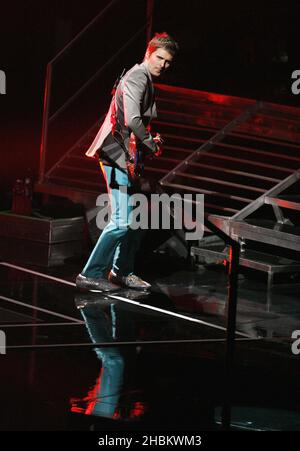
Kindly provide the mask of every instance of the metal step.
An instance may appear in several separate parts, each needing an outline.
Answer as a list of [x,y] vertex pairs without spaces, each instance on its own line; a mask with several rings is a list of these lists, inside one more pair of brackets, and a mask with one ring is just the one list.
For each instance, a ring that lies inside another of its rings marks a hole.
[[[284,208],[292,210],[300,211],[300,207],[299,196],[295,196],[275,197],[266,196],[265,199],[265,204],[267,204]],[[295,199],[297,198],[297,202],[290,200],[292,199],[290,198]]]
[[234,220],[230,220],[230,233],[232,237],[234,236],[249,240],[256,241],[293,250],[294,251],[300,251],[300,227],[288,224],[281,224],[275,221],[264,219],[246,219],[242,221]]
[[[239,264],[240,266],[268,273],[268,285],[272,284],[274,274],[283,273],[289,273],[300,272],[300,261],[294,260],[279,256],[247,249],[240,254]],[[195,264],[223,264],[227,262],[229,257],[229,249],[222,244],[218,244],[213,246],[203,248],[195,246],[191,247],[190,254]]]

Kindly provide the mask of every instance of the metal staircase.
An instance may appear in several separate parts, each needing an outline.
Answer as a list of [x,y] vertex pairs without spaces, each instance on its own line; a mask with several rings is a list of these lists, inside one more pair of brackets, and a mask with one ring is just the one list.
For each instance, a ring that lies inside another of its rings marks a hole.
[[[300,170],[297,170],[267,191],[229,218],[221,217],[214,215],[209,216],[212,222],[241,244],[240,266],[266,272],[268,276],[268,292],[272,285],[276,273],[300,273],[300,220],[299,216],[300,206]],[[191,248],[191,257],[200,264],[214,261],[225,262],[228,258],[228,250],[219,242],[200,244]],[[255,248],[255,243],[259,243],[259,253]],[[270,308],[270,299],[268,295],[267,307]],[[295,161],[297,157],[286,157]],[[276,158],[280,158],[277,152]]]
[[[299,179],[297,170],[300,165],[300,121],[300,110],[290,107],[262,103],[251,100],[163,85],[156,85],[158,110],[158,120],[153,123],[153,132],[158,131],[163,135],[166,143],[163,156],[158,159],[146,160],[146,174],[159,181],[165,190],[183,193],[203,193],[205,197],[205,211],[217,225],[227,232],[231,230],[233,235],[240,236],[241,226],[240,222],[264,204],[272,205],[278,221],[282,220],[279,210],[282,206],[286,207],[287,202],[277,196]],[[36,186],[40,191],[54,193],[74,198],[90,196],[94,199],[105,187],[97,161],[85,157],[85,151],[93,139],[101,123],[102,118],[82,137],[46,172],[43,182]],[[299,203],[289,201],[289,208],[298,209]],[[243,231],[247,223],[243,221]],[[254,234],[255,230],[249,226]]]
[[[213,211],[217,213],[229,212],[234,213],[245,205],[243,197],[238,195],[236,201],[232,199],[232,205],[223,206],[219,199],[224,197],[221,188],[219,194],[217,188],[224,170],[221,166],[204,160],[200,162],[194,162],[198,154],[199,146],[206,146],[223,138],[224,132],[228,133],[230,127],[239,122],[240,118],[248,117],[257,107],[257,102],[246,99],[241,99],[204,92],[157,84],[156,89],[159,120],[153,123],[153,132],[158,131],[163,135],[166,144],[162,158],[146,161],[146,173],[157,181],[161,180],[164,186],[170,186],[169,180],[174,176],[174,168],[183,165],[183,169],[178,172],[182,180],[181,185],[193,191],[208,193],[210,172],[216,171],[212,180],[215,186],[214,197],[218,198],[214,205]],[[84,154],[97,132],[102,121],[102,117],[43,174],[35,188],[39,191],[76,198],[81,191],[82,196],[96,194],[105,189],[104,182],[100,176],[97,161],[86,158]],[[235,181],[231,179],[239,172],[228,170],[228,183],[234,185]],[[201,176],[207,186],[202,192],[196,187]],[[185,171],[188,161],[190,161],[189,171]],[[194,173],[190,172],[190,168],[194,168]]]
[[[201,122],[206,127],[215,127],[215,133],[204,142],[161,179],[160,183],[166,189],[182,192],[196,192],[205,194],[205,211],[209,219],[231,237],[242,243],[240,265],[266,272],[268,276],[268,287],[272,286],[274,274],[282,272],[300,272],[300,257],[291,251],[300,251],[300,221],[297,213],[300,209],[300,170],[300,128],[299,124],[300,110],[295,108],[259,102],[246,106],[242,100],[239,105],[245,107],[244,111],[228,99],[219,97],[218,101],[226,105],[227,112],[226,117],[231,120],[223,126],[215,106],[211,104],[214,99],[213,94],[206,103]],[[191,246],[191,256],[200,263],[216,261],[221,263],[228,259],[227,249],[219,243],[219,248],[214,244],[206,244],[205,238],[196,246]],[[260,251],[254,250],[251,245],[256,242],[261,243]],[[195,98],[204,103],[203,92],[198,96],[193,93]],[[236,118],[230,115],[234,111]],[[290,249],[290,256],[286,249]]]

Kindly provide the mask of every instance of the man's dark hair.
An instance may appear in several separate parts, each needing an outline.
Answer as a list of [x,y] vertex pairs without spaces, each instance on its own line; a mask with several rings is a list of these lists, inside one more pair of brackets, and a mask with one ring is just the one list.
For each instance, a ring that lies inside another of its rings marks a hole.
[[149,56],[156,50],[159,48],[162,48],[169,52],[172,56],[175,56],[179,49],[179,47],[176,41],[169,35],[165,32],[161,33],[156,33],[155,35],[148,44],[146,52]]

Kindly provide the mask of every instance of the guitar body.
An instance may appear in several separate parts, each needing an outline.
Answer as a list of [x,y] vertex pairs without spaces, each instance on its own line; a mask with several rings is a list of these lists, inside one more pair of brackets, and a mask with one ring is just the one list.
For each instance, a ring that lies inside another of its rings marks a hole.
[[[134,181],[142,175],[144,167],[142,155],[141,145],[138,141],[134,134],[131,132],[129,140],[128,145],[126,160],[127,169],[129,178]],[[158,133],[154,139],[157,146],[157,150],[154,156],[159,157],[162,153],[162,139]]]
[[140,147],[134,134],[131,132],[128,144],[128,154],[126,160],[127,170],[129,179],[134,182],[141,174],[142,173],[141,152],[139,148]]

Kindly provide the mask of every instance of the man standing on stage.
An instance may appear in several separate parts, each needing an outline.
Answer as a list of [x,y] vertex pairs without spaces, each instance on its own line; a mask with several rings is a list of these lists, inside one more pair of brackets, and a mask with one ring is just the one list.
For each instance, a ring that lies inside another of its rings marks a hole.
[[[134,274],[134,263],[135,255],[139,247],[142,235],[142,230],[132,230],[128,221],[132,208],[129,204],[129,198],[128,189],[132,188],[132,168],[137,169],[137,160],[147,155],[158,156],[160,152],[160,146],[162,142],[160,135],[152,137],[147,127],[152,119],[156,117],[153,80],[157,78],[169,68],[178,49],[177,43],[166,33],[155,35],[148,45],[143,63],[135,65],[124,75],[116,86],[109,110],[103,123],[95,139],[86,153],[88,157],[94,157],[98,153],[100,160],[100,164],[107,186],[111,201],[111,218],[109,223],[104,229],[82,272],[77,276],[76,286],[83,289],[99,291],[109,291],[121,286],[143,290],[148,290],[152,286]],[[139,149],[134,158],[130,152],[130,145],[132,138],[136,140]]]

